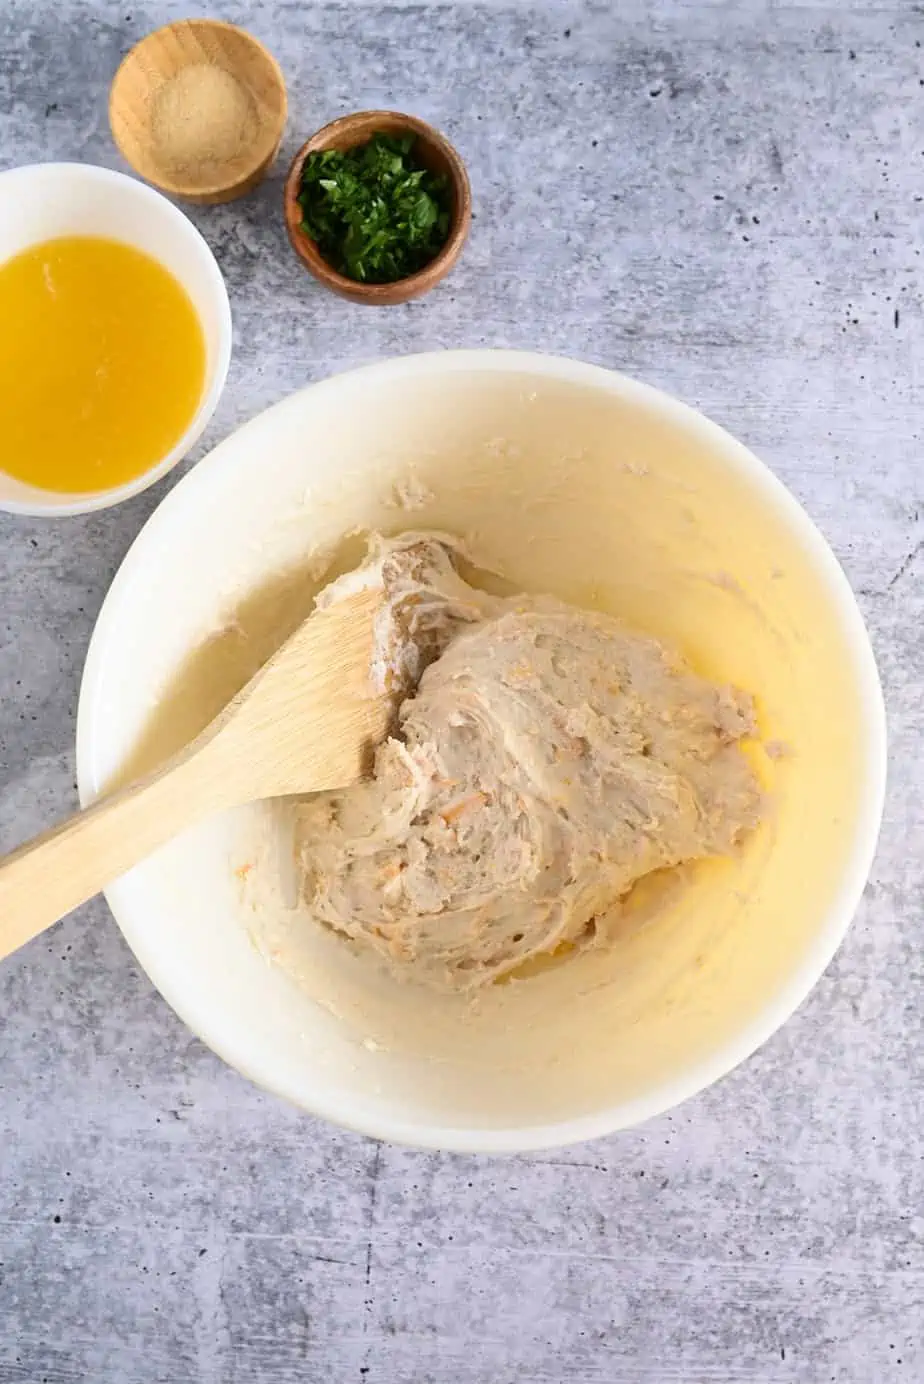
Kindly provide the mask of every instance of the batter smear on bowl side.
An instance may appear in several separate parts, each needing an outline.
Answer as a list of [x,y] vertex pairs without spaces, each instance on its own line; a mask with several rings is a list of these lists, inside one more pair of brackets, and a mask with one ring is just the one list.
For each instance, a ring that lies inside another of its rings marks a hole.
[[761,789],[739,743],[756,732],[752,699],[736,688],[716,686],[693,673],[675,651],[604,614],[587,612],[547,596],[498,597],[473,588],[459,575],[460,544],[440,534],[408,533],[392,539],[372,538],[367,564],[326,587],[318,602],[326,607],[361,587],[380,586],[384,594],[373,677],[394,692],[398,709],[395,734],[377,750],[373,778],[343,793],[321,795],[299,808],[298,841],[303,899],[316,919],[386,957],[396,972],[447,990],[480,988],[565,943],[579,948],[604,941],[602,918],[647,873],[704,857],[728,854],[760,817]]

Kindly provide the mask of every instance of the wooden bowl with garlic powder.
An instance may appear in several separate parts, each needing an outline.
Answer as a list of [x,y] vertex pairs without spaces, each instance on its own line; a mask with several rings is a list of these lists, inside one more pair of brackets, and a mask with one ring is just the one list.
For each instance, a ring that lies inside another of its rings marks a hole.
[[276,157],[286,124],[287,98],[283,75],[275,59],[257,39],[235,25],[213,20],[183,20],[151,32],[126,55],[111,85],[109,105],[110,126],[118,149],[139,175],[168,194],[194,203],[222,203],[246,194],[262,180]]

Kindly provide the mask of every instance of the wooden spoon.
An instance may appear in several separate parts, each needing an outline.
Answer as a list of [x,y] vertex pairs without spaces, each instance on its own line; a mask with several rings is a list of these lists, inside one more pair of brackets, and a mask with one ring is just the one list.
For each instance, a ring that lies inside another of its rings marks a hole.
[[374,749],[386,736],[394,707],[387,696],[375,692],[371,683],[374,614],[381,601],[380,591],[369,591],[312,614],[224,710],[192,743],[152,774],[108,796],[0,861],[0,960],[100,890],[182,830],[211,813],[263,798],[346,787],[368,774]]

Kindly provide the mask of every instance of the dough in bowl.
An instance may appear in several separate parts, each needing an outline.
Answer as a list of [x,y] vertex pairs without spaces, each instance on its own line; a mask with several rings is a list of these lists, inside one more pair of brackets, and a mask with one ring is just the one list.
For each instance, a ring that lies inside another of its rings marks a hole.
[[644,875],[696,859],[729,853],[760,817],[761,789],[739,742],[756,732],[751,696],[734,688],[717,686],[691,672],[677,653],[605,614],[585,611],[546,596],[499,597],[473,587],[460,575],[461,547],[443,534],[408,533],[392,539],[372,538],[368,562],[322,591],[318,604],[328,606],[364,585],[383,588],[375,677],[394,692],[398,708],[395,735],[378,748],[372,779],[342,793],[321,795],[299,808],[298,837],[302,895],[314,918],[385,957],[397,973],[454,991],[487,985],[538,956],[604,942],[602,920]]

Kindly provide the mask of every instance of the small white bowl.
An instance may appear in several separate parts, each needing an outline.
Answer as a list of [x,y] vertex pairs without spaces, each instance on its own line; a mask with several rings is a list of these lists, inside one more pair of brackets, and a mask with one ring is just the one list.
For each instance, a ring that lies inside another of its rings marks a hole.
[[25,166],[0,173],[0,264],[31,245],[66,235],[104,236],[129,244],[160,261],[185,288],[198,314],[206,340],[206,374],[200,404],[190,424],[175,446],[157,463],[127,484],[104,490],[82,493],[60,493],[29,486],[0,470],[0,511],[37,516],[68,516],[108,508],[142,491],[157,481],[188,453],[212,417],[225,382],[230,358],[232,331],[230,308],[225,284],[212,252],[190,220],[165,197],[131,177],[100,167],[69,163],[50,163]]
[[[376,1137],[427,1147],[493,1153],[557,1146],[605,1134],[663,1111],[721,1077],[769,1037],[805,998],[842,940],[866,880],[882,812],[885,766],[885,715],[872,651],[848,583],[821,535],[777,479],[741,443],[682,403],[617,374],[577,362],[502,351],[445,352],[384,362],[312,386],[277,405],[227,439],[174,488],[135,541],[101,611],[85,668],[77,726],[77,765],[82,802],[90,800],[146,746],[148,763],[190,738],[248,674],[233,659],[256,659],[278,635],[278,614],[292,598],[306,612],[326,554],[356,528],[438,528],[468,536],[477,563],[497,568],[516,586],[602,606],[684,650],[703,673],[754,691],[767,749],[752,747],[769,796],[766,819],[734,859],[701,862],[677,889],[653,887],[619,923],[618,939],[529,978],[482,992],[478,1007],[383,978],[324,929],[265,895],[289,852],[271,807],[251,807],[204,822],[112,885],[106,895],[126,938],[153,982],[194,1031],[238,1070],[309,1111]],[[253,592],[262,590],[263,617],[256,622]]]

